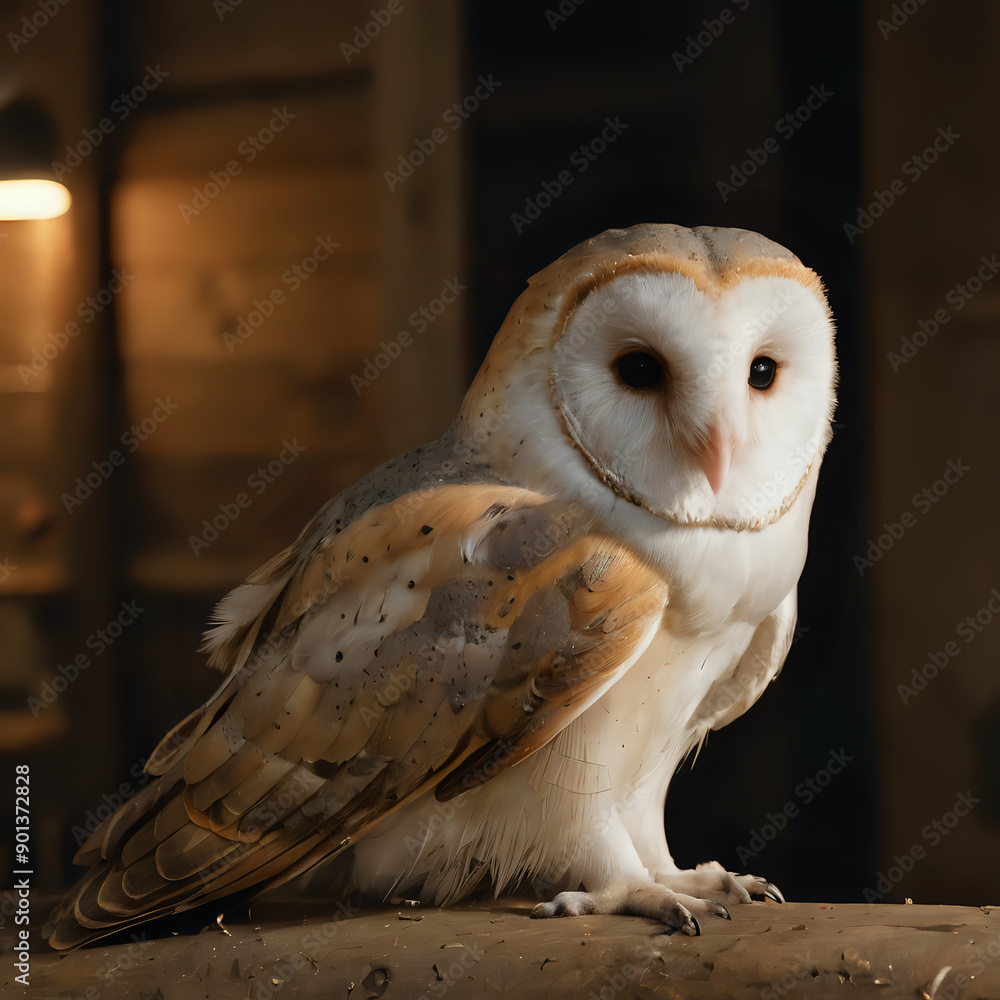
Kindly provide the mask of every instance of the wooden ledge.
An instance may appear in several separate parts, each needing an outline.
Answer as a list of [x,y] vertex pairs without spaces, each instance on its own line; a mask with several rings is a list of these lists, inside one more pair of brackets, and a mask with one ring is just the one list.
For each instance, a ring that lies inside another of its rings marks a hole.
[[[864,997],[951,1000],[1000,995],[1000,913],[986,907],[758,902],[732,908],[732,920],[704,920],[700,937],[663,933],[653,921],[634,917],[600,916],[531,921],[529,900],[506,900],[445,909],[321,907],[254,906],[250,921],[212,925],[196,933],[172,934],[159,923],[155,939],[143,928],[61,957],[33,938],[28,997],[253,1000],[260,998],[393,998],[566,997],[609,1000],[637,997],[724,997],[781,1000],[786,997]],[[14,928],[9,921],[1,933],[4,993],[23,989],[14,981]]]

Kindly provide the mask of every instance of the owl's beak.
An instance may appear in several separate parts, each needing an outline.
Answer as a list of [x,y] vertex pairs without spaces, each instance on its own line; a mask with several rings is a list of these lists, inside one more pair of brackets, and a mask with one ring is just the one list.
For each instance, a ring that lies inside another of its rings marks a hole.
[[731,437],[720,430],[717,426],[713,426],[708,442],[699,448],[695,453],[696,457],[704,472],[713,491],[717,495],[724,484],[730,469],[733,445]]

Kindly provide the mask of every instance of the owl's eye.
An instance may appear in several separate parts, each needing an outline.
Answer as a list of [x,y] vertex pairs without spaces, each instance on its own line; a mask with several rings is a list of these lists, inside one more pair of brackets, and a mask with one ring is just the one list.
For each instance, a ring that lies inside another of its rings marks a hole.
[[771,358],[764,356],[759,356],[753,360],[750,366],[748,382],[751,387],[761,390],[768,388],[774,380],[778,364]]
[[648,353],[640,351],[636,351],[624,355],[615,362],[615,366],[618,376],[625,385],[637,389],[644,389],[654,387],[660,384],[663,379],[663,370],[661,364],[655,357]]

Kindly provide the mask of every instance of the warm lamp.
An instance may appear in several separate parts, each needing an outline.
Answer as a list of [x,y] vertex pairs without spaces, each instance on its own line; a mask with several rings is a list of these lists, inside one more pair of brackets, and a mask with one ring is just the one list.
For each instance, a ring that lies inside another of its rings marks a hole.
[[0,220],[52,219],[63,214],[70,208],[71,196],[66,187],[51,178],[55,130],[50,117],[38,104],[27,100],[20,100],[0,110]]
[[65,213],[71,205],[71,196],[66,187],[55,181],[37,178],[0,180],[0,220],[23,220],[55,218]]

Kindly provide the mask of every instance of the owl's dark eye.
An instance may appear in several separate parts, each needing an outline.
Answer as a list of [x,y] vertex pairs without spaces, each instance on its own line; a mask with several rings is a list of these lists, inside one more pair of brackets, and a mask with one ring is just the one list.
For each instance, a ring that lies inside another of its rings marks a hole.
[[640,351],[636,351],[621,356],[615,363],[615,369],[622,382],[631,388],[640,389],[652,388],[660,384],[663,379],[663,370],[661,364],[655,357],[648,353]]
[[761,390],[768,388],[772,383],[776,374],[777,364],[773,359],[765,356],[759,356],[753,360],[750,366],[748,382],[751,387]]

